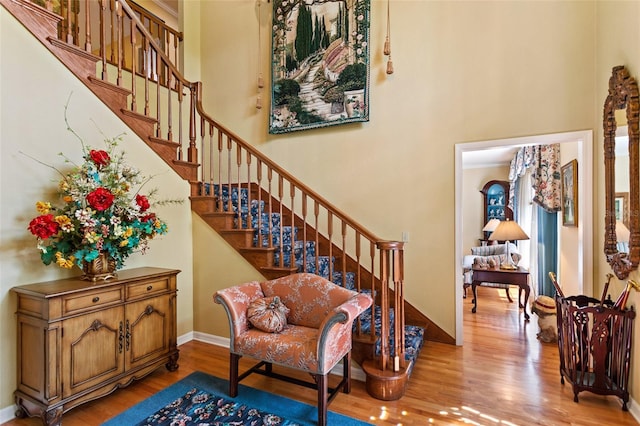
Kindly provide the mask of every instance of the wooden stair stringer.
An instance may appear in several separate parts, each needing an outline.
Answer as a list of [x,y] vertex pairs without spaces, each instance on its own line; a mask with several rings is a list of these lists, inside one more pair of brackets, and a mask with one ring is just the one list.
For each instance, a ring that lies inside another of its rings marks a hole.
[[[130,94],[127,90],[96,77],[99,58],[73,45],[57,39],[58,27],[62,17],[39,6],[28,0],[0,0],[0,4],[10,13],[81,81],[139,137],[177,173],[184,179],[191,183],[197,181],[197,170],[200,165],[176,159],[174,145],[164,143],[160,138],[155,137],[154,120],[144,115],[127,112],[126,105]],[[406,323],[421,326],[428,325],[425,332],[425,339],[455,344],[455,340],[412,305],[405,301],[405,311]],[[248,236],[240,238],[246,245],[236,244],[239,237],[228,230],[221,229],[217,231],[239,251],[250,247],[251,243]],[[255,266],[266,277],[275,277],[295,272],[296,268],[286,268]],[[339,260],[342,256],[341,250],[334,245],[331,253]],[[347,256],[347,271],[353,265],[358,265],[355,260]],[[329,244],[327,239],[319,235],[319,245]],[[294,220],[296,224],[303,224],[302,219],[296,216]],[[209,223],[205,212],[197,212]],[[312,227],[307,222],[307,233]],[[278,205],[276,198],[271,201]],[[375,288],[379,288],[378,282]]]
[[[149,139],[154,136],[155,119],[126,110],[126,98],[130,97],[130,92],[114,84],[103,81],[96,77],[97,68],[100,58],[73,45],[58,39],[58,24],[64,18],[35,4],[28,0],[0,0],[0,4],[7,10],[58,59],[70,71],[110,109],[140,138],[149,146],[177,173],[185,180],[197,179],[197,169],[199,165],[177,160],[175,151],[170,157],[165,149],[159,149],[157,144]],[[125,100],[123,105],[123,95]]]

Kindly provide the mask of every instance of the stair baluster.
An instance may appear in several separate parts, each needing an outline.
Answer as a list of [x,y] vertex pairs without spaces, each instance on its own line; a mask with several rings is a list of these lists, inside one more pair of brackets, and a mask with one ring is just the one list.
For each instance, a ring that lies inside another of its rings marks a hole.
[[[49,25],[31,26],[30,31],[62,61],[76,54],[66,66],[111,108],[134,132],[191,185],[192,208],[226,238],[232,238],[223,232],[232,230],[252,232],[254,238],[235,246],[266,277],[270,278],[296,271],[319,272],[341,285],[371,293],[377,301],[386,301],[386,306],[378,303],[371,308],[367,321],[357,321],[355,336],[373,349],[355,361],[360,363],[374,354],[377,340],[381,348],[384,368],[398,366],[401,374],[411,369],[412,361],[407,361],[404,342],[406,313],[403,288],[403,243],[383,241],[250,145],[206,114],[202,107],[202,84],[190,82],[184,78],[169,54],[177,55],[179,38],[174,36],[172,48],[168,29],[157,30],[163,36],[155,40],[149,25],[143,24],[127,0],[112,0],[107,11],[106,0],[85,0],[78,3],[77,11],[73,11],[68,0],[62,17],[47,16],[49,20],[58,19],[63,22],[61,34],[45,34]],[[0,0],[1,4],[17,17],[26,13],[20,3],[28,4],[28,0]],[[85,28],[76,35],[82,25],[91,26],[91,19],[77,20],[77,12],[83,16],[99,16],[100,32]],[[412,323],[424,327],[430,324],[426,316],[411,308]],[[137,89],[144,90],[144,108],[140,114],[137,110]],[[124,49],[124,27],[130,28],[130,48]],[[77,49],[79,34],[86,35],[84,49]],[[386,316],[381,328],[375,325],[378,312]],[[285,251],[284,221],[291,240]],[[136,54],[140,41],[144,59],[141,63]],[[85,49],[98,49],[100,57],[94,56]],[[92,64],[94,75],[87,75],[87,63]],[[53,38],[64,38],[74,49]],[[189,96],[189,107],[183,107],[184,96]],[[411,353],[414,360],[421,343]],[[111,59],[107,59],[107,49],[110,44]],[[392,303],[389,298],[390,285],[393,293]],[[148,103],[155,98],[155,109]],[[369,244],[369,250],[362,250],[364,244]],[[333,228],[340,225],[339,235]],[[398,393],[394,383],[392,393]],[[235,168],[232,158],[235,149]],[[157,96],[149,96],[154,89]],[[188,138],[188,146],[182,143]]]

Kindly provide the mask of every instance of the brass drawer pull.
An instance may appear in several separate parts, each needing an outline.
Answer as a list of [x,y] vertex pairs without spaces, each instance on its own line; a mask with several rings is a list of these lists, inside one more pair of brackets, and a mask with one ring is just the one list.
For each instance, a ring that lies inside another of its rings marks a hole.
[[93,303],[97,303],[100,299],[100,298],[96,296],[96,298],[95,296],[92,300]]
[[154,288],[152,287],[154,286],[151,285],[147,286],[146,290],[149,291],[150,291]]

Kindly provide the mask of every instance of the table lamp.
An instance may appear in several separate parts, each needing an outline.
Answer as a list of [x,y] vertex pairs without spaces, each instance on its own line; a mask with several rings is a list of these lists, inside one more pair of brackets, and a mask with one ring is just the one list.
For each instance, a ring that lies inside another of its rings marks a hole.
[[499,268],[504,269],[515,270],[517,268],[511,256],[509,248],[509,242],[519,240],[528,240],[529,237],[516,222],[507,219],[506,221],[501,221],[493,233],[489,237],[489,241],[505,241],[506,249],[507,261],[501,264]]
[[626,227],[622,221],[618,220],[617,219],[615,228],[617,243],[617,247],[619,252],[629,253],[628,245],[630,238],[630,230]]
[[491,218],[487,223],[482,230],[486,232],[492,232],[496,230],[501,221],[500,220],[496,218]]
[[[500,220],[496,218],[491,218],[486,224],[481,231],[489,233],[489,235],[496,230],[501,221]],[[485,237],[486,239],[486,234]]]

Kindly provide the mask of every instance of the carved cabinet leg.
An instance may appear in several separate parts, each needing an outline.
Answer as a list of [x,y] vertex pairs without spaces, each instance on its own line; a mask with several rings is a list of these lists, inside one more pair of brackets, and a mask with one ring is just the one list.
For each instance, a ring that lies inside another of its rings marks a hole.
[[172,372],[177,370],[179,366],[177,362],[179,358],[179,354],[177,351],[175,354],[170,356],[169,360],[165,365],[168,371]]
[[42,415],[43,424],[47,426],[60,426],[62,418],[63,411],[62,406],[51,410],[45,411]]
[[16,418],[24,418],[28,415],[22,407],[18,407],[15,412],[14,414]]

